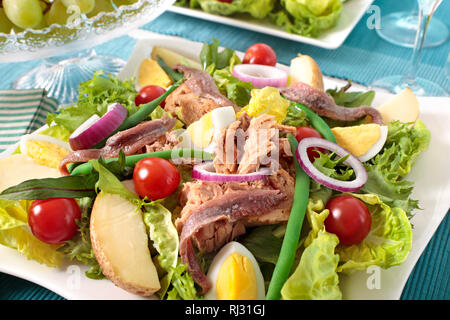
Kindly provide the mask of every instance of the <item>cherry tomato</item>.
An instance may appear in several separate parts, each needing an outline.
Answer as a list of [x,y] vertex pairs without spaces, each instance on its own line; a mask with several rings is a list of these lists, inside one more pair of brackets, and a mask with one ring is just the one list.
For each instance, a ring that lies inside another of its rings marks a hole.
[[[139,94],[136,96],[135,101],[136,106],[150,102],[158,98],[167,91],[163,88],[156,85],[149,85],[140,89]],[[163,109],[165,103],[164,99],[160,104],[160,105]]]
[[325,227],[328,232],[333,233],[337,235],[341,244],[348,245],[358,244],[366,237],[370,230],[371,226],[371,215],[366,205],[360,200],[354,197],[346,195],[342,195],[334,198],[327,203],[326,207],[330,212],[325,221]]
[[150,157],[138,161],[134,169],[133,176],[133,180],[136,190],[141,197],[146,197],[152,200],[156,200],[164,198],[173,193],[177,188],[180,182],[180,174],[177,168],[167,160],[160,158]]
[[230,3],[234,0],[218,0],[219,2]]
[[[305,138],[312,137],[322,138],[322,137],[319,132],[318,132],[314,129],[310,127],[299,127],[297,128],[296,129],[296,133],[295,137],[298,142]],[[311,147],[307,149],[307,151],[308,157],[311,162],[314,162],[314,159],[319,157],[320,155],[317,151],[324,153],[328,151],[324,149],[319,147]]]
[[74,237],[79,229],[76,220],[81,220],[81,210],[78,204],[74,199],[68,198],[51,198],[53,199],[37,200],[33,201],[28,213],[28,222],[32,232],[38,239],[46,243],[53,244],[60,244]]
[[275,52],[269,45],[262,43],[258,43],[249,47],[246,52],[244,56],[243,63],[246,64],[258,64],[262,65],[275,66],[277,62],[277,57]]

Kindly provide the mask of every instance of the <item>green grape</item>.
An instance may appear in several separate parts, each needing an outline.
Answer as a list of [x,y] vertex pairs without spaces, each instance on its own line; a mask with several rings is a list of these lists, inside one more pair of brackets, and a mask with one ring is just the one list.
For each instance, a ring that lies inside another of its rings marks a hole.
[[94,9],[88,14],[86,15],[90,18],[95,16],[101,12],[111,12],[115,10],[114,6],[112,5],[111,0],[96,0]]
[[6,15],[11,22],[17,26],[24,29],[31,28],[38,26],[41,22],[43,18],[43,15],[39,0],[3,0],[3,7]]
[[76,6],[80,8],[81,13],[87,14],[91,12],[94,9],[96,0],[62,0],[63,4],[68,8],[71,6]]
[[4,12],[3,8],[0,8],[0,33],[10,33],[10,32],[13,27],[13,25],[11,21],[9,20]]
[[48,25],[57,24],[63,25],[66,24],[67,20],[70,16],[70,15],[71,14],[67,13],[67,9],[64,5],[61,0],[55,0],[52,4],[50,8],[46,13],[44,17],[46,22]]

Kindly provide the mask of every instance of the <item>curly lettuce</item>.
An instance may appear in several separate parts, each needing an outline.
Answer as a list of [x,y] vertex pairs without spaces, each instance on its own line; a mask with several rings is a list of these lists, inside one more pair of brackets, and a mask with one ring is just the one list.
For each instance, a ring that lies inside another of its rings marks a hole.
[[374,158],[366,163],[365,166],[368,173],[368,180],[361,190],[362,192],[367,193],[377,194],[383,202],[392,207],[398,207],[405,211],[410,218],[412,215],[412,211],[419,208],[418,201],[410,198],[414,185],[414,183],[405,179],[411,170],[419,155],[428,148],[431,137],[429,130],[419,118],[412,129],[408,123],[403,123],[399,121],[394,121],[389,124],[388,136],[383,150]]
[[135,104],[134,100],[137,94],[135,88],[133,79],[122,81],[115,76],[111,75],[106,76],[100,71],[94,73],[93,79],[81,83],[78,89],[79,96],[75,104],[62,108],[58,112],[48,114],[47,119],[47,124],[55,123],[62,126],[70,132],[72,132],[93,115],[103,116],[107,111],[107,107],[113,103],[119,103],[128,109],[128,115],[135,113],[138,109]]

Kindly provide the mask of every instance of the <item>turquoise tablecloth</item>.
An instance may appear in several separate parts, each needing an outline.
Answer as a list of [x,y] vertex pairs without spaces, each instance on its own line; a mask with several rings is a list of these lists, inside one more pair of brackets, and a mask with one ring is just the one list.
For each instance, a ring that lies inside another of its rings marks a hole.
[[[280,62],[288,64],[291,58],[299,52],[313,56],[318,62],[325,75],[346,79],[350,79],[366,85],[375,79],[384,76],[406,72],[411,53],[410,49],[394,46],[380,39],[373,30],[368,29],[366,23],[368,15],[364,16],[350,36],[338,50],[328,50],[241,29],[187,17],[168,12],[142,28],[159,33],[180,36],[196,41],[210,41],[213,36],[220,40],[221,45],[243,51],[252,43],[265,42],[275,48]],[[450,299],[448,258],[449,248],[449,220],[447,214],[414,269],[403,291],[402,299]],[[437,82],[450,93],[450,75],[443,70],[450,53],[450,40],[436,48],[428,48],[424,50],[418,75]],[[0,299],[63,299],[55,293],[23,280],[0,273]],[[40,60],[20,63],[0,64],[0,89],[7,89],[16,78],[26,71],[42,62]],[[110,54],[127,60],[137,40],[124,36],[94,48],[100,54]],[[380,6],[382,14],[412,8],[414,1],[377,0],[373,4]],[[450,1],[444,1],[435,15],[450,26]],[[410,8],[406,8],[409,1]]]

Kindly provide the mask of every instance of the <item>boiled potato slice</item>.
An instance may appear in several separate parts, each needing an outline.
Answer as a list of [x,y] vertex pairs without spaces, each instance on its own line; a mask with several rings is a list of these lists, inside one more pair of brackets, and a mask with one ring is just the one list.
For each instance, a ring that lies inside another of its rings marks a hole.
[[97,197],[91,213],[90,224],[90,231],[92,246],[96,258],[100,265],[105,276],[113,282],[117,286],[133,293],[144,296],[149,296],[160,289],[160,285],[156,269],[152,261],[148,245],[148,237],[144,223],[142,219],[142,212],[133,204],[120,196],[101,192]]
[[377,108],[381,115],[385,124],[389,124],[391,121],[398,120],[406,123],[411,122],[415,122],[419,115],[419,103],[416,96],[414,94],[408,87],[401,92],[396,95],[392,98],[379,107]]
[[300,82],[307,84],[317,89],[324,90],[323,77],[320,69],[318,65],[314,59],[306,55],[298,54],[297,57],[291,60],[290,69],[290,85],[295,83]]
[[23,154],[16,154],[0,159],[0,192],[8,188],[16,185],[30,179],[56,178],[61,176],[59,170],[38,164],[34,160]]
[[173,68],[178,64],[181,64],[200,70],[202,69],[201,64],[198,62],[190,59],[176,52],[166,48],[154,46],[151,54],[151,58],[156,61],[158,56],[162,58],[166,64]]
[[159,86],[163,88],[167,88],[173,83],[169,77],[165,72],[158,64],[156,61],[150,58],[145,58],[141,63],[139,68],[139,72],[138,79],[140,87],[144,87],[150,85],[155,85]]

